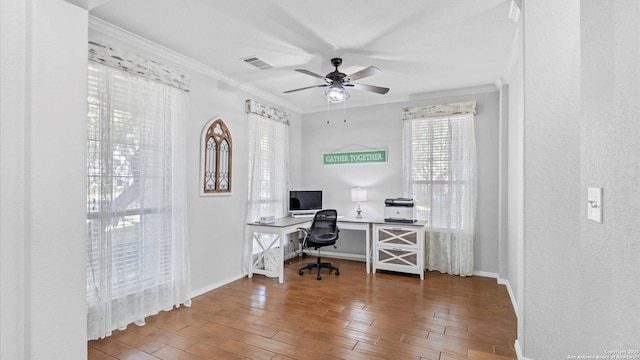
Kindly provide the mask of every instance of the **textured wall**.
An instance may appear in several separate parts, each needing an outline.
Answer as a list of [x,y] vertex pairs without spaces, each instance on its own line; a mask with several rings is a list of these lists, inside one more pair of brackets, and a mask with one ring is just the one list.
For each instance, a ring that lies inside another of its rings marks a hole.
[[[580,284],[580,336],[579,343],[587,354],[603,354],[604,349],[638,349],[640,345],[640,100],[640,30],[638,23],[640,8],[638,1],[591,1],[581,2],[582,59],[581,78],[582,85],[581,142],[581,201]],[[586,187],[603,187],[603,224],[586,220]]]
[[[524,283],[523,317],[519,319],[525,330],[519,337],[525,357],[533,359],[565,359],[571,356],[607,356],[607,351],[637,350],[640,344],[640,208],[640,121],[638,101],[640,97],[640,30],[636,22],[640,15],[640,5],[637,1],[573,0],[561,2],[547,0],[525,2],[525,115],[524,134],[525,194]],[[587,187],[603,187],[603,224],[587,220]]]
[[559,359],[576,350],[568,339],[576,335],[579,315],[578,300],[581,265],[577,255],[580,245],[580,205],[584,203],[580,189],[580,135],[579,131],[580,81],[580,17],[579,0],[556,1],[552,0],[526,1],[524,11],[524,90],[525,98],[524,145],[524,283],[520,284],[524,293],[523,313],[524,339],[520,339],[526,357],[536,359]]

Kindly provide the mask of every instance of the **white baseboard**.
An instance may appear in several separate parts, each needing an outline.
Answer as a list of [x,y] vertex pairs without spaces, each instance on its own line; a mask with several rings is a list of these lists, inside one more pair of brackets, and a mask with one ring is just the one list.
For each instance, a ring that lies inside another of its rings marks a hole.
[[535,360],[533,359],[524,357],[522,354],[522,351],[518,340],[516,338],[514,345],[514,346],[518,360]]
[[321,255],[324,257],[334,258],[339,259],[345,259],[350,260],[363,261],[363,263],[366,259],[365,255],[361,254],[357,254],[345,253],[326,251],[322,251]]
[[195,290],[190,291],[190,296],[192,299],[198,296],[213,290],[237,280],[242,278],[246,276],[248,274],[239,274],[235,276],[213,284],[211,284],[202,288]]
[[481,271],[474,271],[472,276],[476,276],[485,277],[498,279],[498,274],[496,273]]
[[473,274],[475,276],[480,276],[484,277],[495,278],[498,284],[506,286],[510,300],[511,300],[512,306],[517,318],[518,314],[518,308],[516,299],[508,280],[500,278],[498,274],[496,273],[480,271],[474,271]]
[[516,299],[509,282],[508,280],[498,278],[498,284],[505,285],[507,289],[513,308],[516,315],[517,318],[519,313],[518,310],[518,305]]
[[[326,251],[322,251],[320,256],[330,258],[343,259],[359,261],[366,261],[365,255],[361,254],[356,254],[336,252]],[[303,250],[307,256],[316,256],[315,250],[311,251],[307,249]],[[299,255],[296,252],[291,254],[285,255],[285,260],[292,258]]]

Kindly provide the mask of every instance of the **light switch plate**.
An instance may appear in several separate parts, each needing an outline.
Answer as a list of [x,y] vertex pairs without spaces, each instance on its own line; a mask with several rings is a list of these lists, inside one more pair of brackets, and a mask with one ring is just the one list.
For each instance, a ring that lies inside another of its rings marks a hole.
[[588,192],[587,213],[588,219],[602,224],[602,200],[603,188],[588,187]]

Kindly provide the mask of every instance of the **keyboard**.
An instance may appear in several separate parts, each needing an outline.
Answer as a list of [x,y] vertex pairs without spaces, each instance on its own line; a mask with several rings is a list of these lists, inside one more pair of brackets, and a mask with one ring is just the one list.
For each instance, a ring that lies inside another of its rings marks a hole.
[[[292,217],[295,218],[314,218],[315,216],[315,214],[293,214]],[[345,216],[339,215],[336,217],[339,219],[344,217]]]
[[293,214],[292,217],[297,218],[314,218],[315,216],[315,214],[313,213],[309,214]]

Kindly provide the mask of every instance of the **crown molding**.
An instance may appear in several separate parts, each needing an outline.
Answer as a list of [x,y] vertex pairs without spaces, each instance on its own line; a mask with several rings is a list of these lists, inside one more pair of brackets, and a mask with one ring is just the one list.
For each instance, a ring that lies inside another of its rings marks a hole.
[[515,32],[514,37],[512,41],[511,49],[508,60],[503,77],[504,81],[508,84],[511,80],[514,71],[518,63],[522,58],[523,45],[522,32],[522,22],[519,22]]
[[[370,106],[380,105],[394,103],[398,103],[405,102],[409,100],[409,96],[400,96],[390,97],[386,96],[383,98],[356,102],[352,101],[346,101],[346,109]],[[306,114],[318,112],[332,111],[337,110],[341,110],[343,105],[342,103],[338,104],[330,104],[328,107],[326,102],[321,105],[304,108],[302,114]]]
[[65,0],[68,2],[75,5],[87,10],[90,10],[107,2],[111,0]]
[[522,5],[522,0],[511,0],[511,1],[508,18],[517,23],[519,22],[521,13]]
[[497,92],[498,90],[495,84],[484,84],[482,85],[474,86],[458,88],[454,89],[448,89],[416,94],[412,95],[409,100],[413,101],[416,100],[423,100],[439,98],[445,97],[464,96],[485,93]]
[[[474,95],[484,93],[498,92],[499,90],[496,84],[485,84],[483,85],[442,90],[413,94],[406,96],[386,97],[376,100],[356,102],[347,102],[346,109],[361,107],[397,103],[401,104],[401,107],[406,107],[406,103],[410,101],[435,99],[449,97]],[[324,105],[310,108],[304,108],[302,114],[339,110],[342,110],[342,104],[331,105],[327,111],[327,104]]]
[[218,70],[177,52],[114,25],[96,17],[89,15],[89,29],[100,33],[112,38],[117,39],[149,53],[180,65],[191,70],[198,72],[230,85],[238,89],[263,100],[297,113],[302,113],[303,110],[293,104],[250,85],[236,80],[227,76]]

